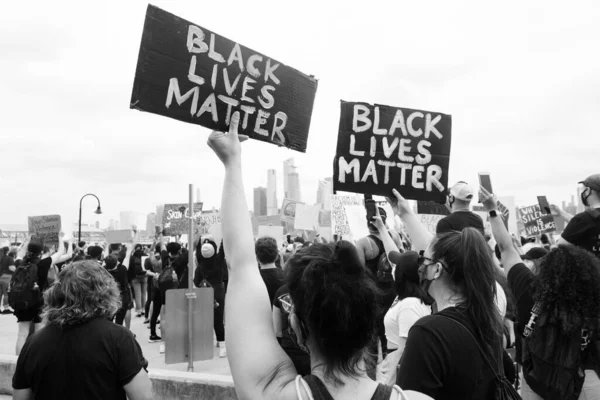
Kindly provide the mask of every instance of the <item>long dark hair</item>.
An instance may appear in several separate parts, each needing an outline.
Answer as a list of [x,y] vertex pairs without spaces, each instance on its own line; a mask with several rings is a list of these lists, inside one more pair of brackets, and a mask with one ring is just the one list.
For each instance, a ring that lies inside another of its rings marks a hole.
[[488,246],[483,235],[474,228],[466,228],[461,232],[450,232],[439,234],[433,244],[433,256],[435,260],[443,260],[447,266],[450,280],[454,290],[464,296],[464,301],[460,304],[475,329],[477,334],[490,355],[498,357],[496,347],[503,332],[503,326],[501,317],[495,302],[497,292],[494,271],[495,266]]
[[375,338],[377,316],[380,294],[374,281],[367,273],[360,261],[355,247],[349,242],[342,241],[335,244],[317,244],[301,249],[289,259],[286,269],[286,278],[296,315],[308,331],[307,336],[312,336],[324,359],[324,374],[338,384],[342,384],[338,374],[356,377],[360,374],[359,365],[366,357],[368,347]]
[[574,246],[561,245],[549,252],[542,260],[534,285],[535,294],[534,301],[542,303],[543,312],[548,312],[552,319],[559,323],[564,336],[569,336],[581,330],[585,326],[592,331],[597,331],[600,315],[600,261],[593,254]]

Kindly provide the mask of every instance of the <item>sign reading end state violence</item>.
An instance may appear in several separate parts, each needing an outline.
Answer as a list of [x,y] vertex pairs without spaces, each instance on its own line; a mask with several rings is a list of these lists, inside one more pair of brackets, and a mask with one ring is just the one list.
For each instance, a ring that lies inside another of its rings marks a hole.
[[233,111],[240,111],[240,132],[253,138],[302,152],[306,151],[310,122],[317,85],[317,80],[282,63],[149,4],[146,16],[135,77],[130,107],[206,127],[214,130],[227,131]]
[[362,103],[352,103],[342,101],[338,140],[334,168],[334,190],[375,195],[392,196],[392,190],[396,189],[407,199],[443,202],[446,196],[451,143],[451,116],[441,113]]

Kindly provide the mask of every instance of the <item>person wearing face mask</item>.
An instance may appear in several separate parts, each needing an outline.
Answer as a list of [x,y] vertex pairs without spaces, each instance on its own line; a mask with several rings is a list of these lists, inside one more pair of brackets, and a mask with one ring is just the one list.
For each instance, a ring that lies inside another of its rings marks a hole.
[[478,229],[469,226],[459,231],[444,232],[433,237],[422,224],[406,199],[394,190],[397,201],[393,203],[395,210],[403,221],[409,234],[413,240],[413,248],[420,254],[419,261],[420,287],[437,303],[437,313],[419,319],[409,331],[396,381],[401,388],[422,392],[436,399],[493,399],[500,376],[515,373],[499,367],[507,355],[502,347],[503,329],[502,316],[496,304],[497,286],[494,273],[495,265],[484,237]]
[[600,174],[595,174],[580,182],[583,186],[583,190],[581,193],[581,200],[587,210],[574,216],[568,224],[557,242],[558,245],[565,244],[571,244],[580,247],[593,253],[600,258]]
[[465,182],[461,181],[452,186],[447,194],[446,206],[452,213],[445,217],[438,222],[436,229],[437,234],[453,231],[461,231],[465,228],[472,227],[476,229],[484,235],[485,233],[483,222],[481,218],[470,210],[470,204],[474,194],[472,188]]

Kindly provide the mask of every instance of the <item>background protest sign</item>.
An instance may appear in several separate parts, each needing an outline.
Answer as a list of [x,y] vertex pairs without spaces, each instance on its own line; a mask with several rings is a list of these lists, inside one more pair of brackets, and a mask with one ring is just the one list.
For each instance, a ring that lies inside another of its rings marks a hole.
[[[189,204],[165,204],[162,219],[163,228],[165,229],[168,235],[172,236],[185,234],[189,233],[189,216],[190,218]],[[203,204],[201,203],[194,203],[193,217],[197,219],[201,216]],[[196,219],[195,224],[200,223]]]
[[289,199],[284,199],[280,213],[282,221],[287,223],[294,224],[295,219],[296,215],[296,208],[297,204],[305,204],[303,203]]
[[428,230],[428,231],[434,235],[436,235],[436,231],[438,222],[445,217],[444,215],[434,214],[420,214],[419,216],[421,220],[421,222]]
[[316,205],[296,204],[295,212],[295,221],[294,225],[295,229],[311,231],[316,229],[319,225],[319,220],[320,206]]
[[539,235],[543,233],[548,233],[556,231],[556,226],[553,215],[542,214],[539,204],[537,204],[532,206],[524,207],[518,209],[520,218],[524,225],[525,236],[529,237]]
[[[344,207],[351,237],[355,241],[364,237],[368,236],[370,234],[368,229],[366,208],[362,205],[345,205]],[[349,240],[350,238],[344,237],[344,240]]]
[[332,234],[342,235],[345,236],[350,235],[350,228],[348,224],[346,213],[344,206],[347,205],[362,205],[363,203],[362,199],[354,195],[337,195],[333,194],[331,197],[331,216]]
[[451,116],[446,114],[380,105],[371,105],[364,103],[352,103],[342,101],[337,148],[334,163],[334,190],[374,195],[391,196],[393,189],[397,189],[406,199],[445,202],[451,143]]
[[198,222],[198,226],[199,230],[198,230],[197,234],[204,235],[212,234],[211,231],[213,226],[217,225],[217,224],[221,225],[221,217],[219,212],[215,211],[210,211],[204,212],[199,216]]
[[131,241],[133,237],[133,232],[130,228],[126,230],[121,230],[107,231],[105,234],[106,242],[109,244],[120,244],[127,243]]
[[317,84],[317,80],[284,64],[149,4],[146,15],[131,99],[130,108],[161,115],[215,130],[227,131],[232,113],[240,110],[240,133],[255,139],[283,146],[305,153]]
[[417,214],[440,215],[444,216],[451,214],[447,207],[443,204],[438,203],[433,201],[417,201]]
[[280,248],[283,242],[284,235],[284,231],[282,226],[263,226],[259,226],[258,235],[259,238],[264,237],[270,237],[276,240],[278,244],[278,248]]
[[28,230],[32,237],[32,241],[41,242],[42,245],[49,246],[58,246],[59,240],[59,235],[61,228],[61,219],[60,215],[46,215],[44,216],[32,216],[28,217]]

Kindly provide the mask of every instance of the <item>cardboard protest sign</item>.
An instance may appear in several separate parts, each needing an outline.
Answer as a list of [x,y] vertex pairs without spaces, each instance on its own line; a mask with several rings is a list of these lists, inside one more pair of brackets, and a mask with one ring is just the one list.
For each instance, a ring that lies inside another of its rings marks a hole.
[[524,207],[518,209],[520,218],[524,225],[525,235],[528,237],[539,235],[543,233],[548,233],[556,231],[556,224],[552,215],[547,215],[542,213],[539,204],[537,204],[532,206]]
[[426,227],[428,231],[434,235],[436,235],[437,225],[439,221],[445,217],[444,215],[434,214],[420,214],[421,223]]
[[444,202],[446,194],[451,143],[451,116],[441,113],[362,103],[342,102],[337,148],[334,164],[334,190],[375,195],[390,196],[395,188],[407,199]]
[[312,206],[304,204],[296,204],[295,225],[294,224],[295,229],[304,230],[315,230],[319,225],[319,221],[320,205],[314,205]]
[[300,202],[289,199],[284,199],[282,206],[280,216],[281,214],[281,220],[284,222],[293,224],[295,220],[296,214],[296,208],[297,204],[305,204]]
[[259,226],[258,237],[270,237],[276,239],[279,248],[283,242],[284,231],[282,226]]
[[331,210],[320,210],[319,213],[319,226],[322,227],[331,227],[332,225],[332,215]]
[[107,244],[118,244],[127,243],[132,240],[133,236],[133,232],[130,228],[126,230],[119,230],[109,231],[105,232],[105,236]]
[[58,246],[59,240],[59,235],[61,228],[61,219],[60,215],[46,215],[44,216],[32,216],[28,217],[28,230],[32,237],[32,241],[41,242],[42,245],[47,246]]
[[[368,229],[366,208],[362,205],[346,205],[344,207],[346,214],[348,224],[351,237],[355,240],[365,237],[369,235],[369,231]],[[349,238],[344,237],[345,240]]]
[[331,219],[332,233],[345,236],[350,235],[350,229],[347,220],[346,212],[344,206],[347,205],[362,205],[363,203],[362,199],[357,196],[351,195],[335,195],[331,195]]
[[189,220],[191,215],[195,219],[195,225],[199,224],[198,218],[201,216],[203,204],[201,203],[194,203],[194,210],[190,216],[189,204],[165,204],[164,207],[162,222],[163,227],[167,232],[167,234],[172,236],[185,234],[189,233]]
[[431,201],[417,201],[417,214],[441,215],[443,216],[451,214],[447,207],[443,204]]
[[131,99],[130,108],[161,115],[215,130],[227,131],[233,111],[240,111],[240,132],[254,139],[286,147],[305,153],[317,84],[317,80],[260,53],[149,4],[147,10]]
[[198,235],[206,235],[211,234],[211,230],[213,225],[221,224],[221,217],[219,212],[213,211],[203,212],[199,217],[198,223],[199,228]]

